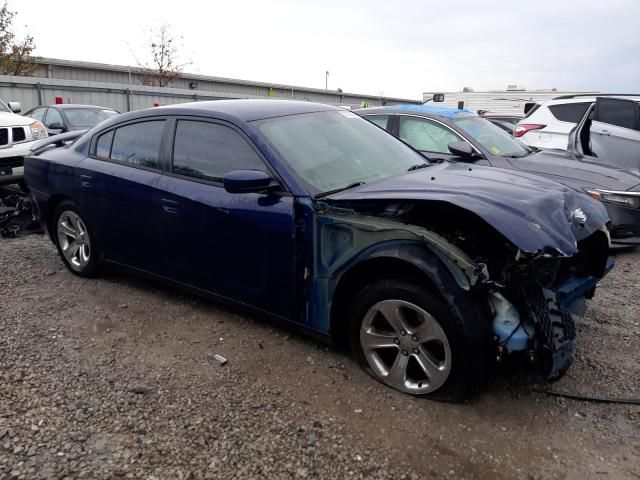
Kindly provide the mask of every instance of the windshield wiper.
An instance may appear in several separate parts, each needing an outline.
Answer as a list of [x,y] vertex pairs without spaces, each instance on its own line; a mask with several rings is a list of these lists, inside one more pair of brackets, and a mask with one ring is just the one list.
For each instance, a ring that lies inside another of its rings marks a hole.
[[323,192],[319,194],[315,195],[315,198],[319,198],[327,196],[336,193],[351,189],[365,184],[367,182],[358,181],[360,182],[354,182],[350,184],[347,185],[347,186],[336,189]]
[[431,166],[433,164],[428,163],[424,163],[422,164],[417,164],[413,165],[407,169],[408,172],[413,171]]

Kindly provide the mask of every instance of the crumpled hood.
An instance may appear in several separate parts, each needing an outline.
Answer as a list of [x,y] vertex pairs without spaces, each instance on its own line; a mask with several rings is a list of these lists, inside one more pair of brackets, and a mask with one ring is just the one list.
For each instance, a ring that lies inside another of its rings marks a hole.
[[25,126],[29,125],[35,121],[34,119],[18,115],[13,113],[0,111],[0,127]]
[[570,153],[563,151],[544,150],[537,153],[521,158],[508,159],[512,166],[520,170],[538,174],[575,188],[596,188],[608,190],[626,191],[640,185],[640,173],[611,165],[590,161],[588,157],[576,157]]
[[565,255],[577,254],[577,242],[603,227],[609,220],[604,206],[587,195],[555,182],[534,175],[491,167],[470,166],[466,164],[451,163],[447,162],[398,176],[388,178],[325,197],[328,202],[366,200],[426,200],[447,202],[477,214],[520,249],[527,252],[534,252],[550,248],[555,249]]

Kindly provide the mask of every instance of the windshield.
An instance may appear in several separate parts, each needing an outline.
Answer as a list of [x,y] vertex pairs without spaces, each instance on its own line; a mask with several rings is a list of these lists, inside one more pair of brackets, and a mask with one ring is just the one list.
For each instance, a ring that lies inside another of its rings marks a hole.
[[410,167],[417,165],[427,165],[428,161],[421,155],[377,126],[349,111],[327,111],[254,121],[253,125],[258,129],[268,142],[284,159],[315,194],[341,189],[357,183],[365,183],[383,178],[406,173]]
[[105,109],[82,109],[79,108],[75,109],[65,109],[64,112],[71,126],[75,128],[89,128],[94,126],[101,122],[118,114],[117,111]]
[[467,116],[454,120],[454,123],[462,130],[483,146],[486,150],[495,155],[510,157],[523,157],[529,155],[530,151],[523,145],[516,140],[507,132],[485,119],[477,116]]

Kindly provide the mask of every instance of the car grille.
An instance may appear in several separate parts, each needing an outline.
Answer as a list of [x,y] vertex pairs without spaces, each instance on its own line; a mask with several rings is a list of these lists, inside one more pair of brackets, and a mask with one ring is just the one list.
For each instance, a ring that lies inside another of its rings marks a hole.
[[21,142],[25,140],[26,140],[26,134],[24,128],[20,127],[14,127],[13,129],[12,127],[13,141],[14,143]]
[[0,147],[6,147],[12,144],[23,142],[27,140],[26,132],[24,127],[13,127],[11,128],[0,128]]

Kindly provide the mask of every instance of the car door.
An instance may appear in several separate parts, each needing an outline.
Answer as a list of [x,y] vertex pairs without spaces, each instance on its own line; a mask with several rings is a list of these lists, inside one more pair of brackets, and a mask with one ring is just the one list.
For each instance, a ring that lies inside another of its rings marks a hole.
[[425,153],[429,159],[440,160],[452,160],[458,158],[450,152],[448,148],[449,143],[460,141],[464,139],[445,125],[432,120],[414,116],[406,115],[399,115],[397,127],[398,131],[398,137],[410,145],[417,150]]
[[591,123],[590,134],[590,148],[593,155],[603,162],[612,163],[619,166],[636,170],[640,170],[640,105],[637,101],[609,98],[598,98],[595,105],[594,117]]
[[168,250],[166,257],[171,264],[172,275],[182,282],[216,294],[249,304],[286,318],[294,318],[296,301],[295,288],[295,232],[293,216],[293,197],[286,192],[233,194],[226,191],[222,184],[223,175],[234,170],[260,170],[272,174],[255,146],[239,129],[228,123],[188,118],[174,119],[174,142],[169,148],[171,154],[170,171],[162,175],[159,185],[164,212],[162,237]]
[[89,156],[81,161],[77,167],[80,198],[80,206],[96,232],[101,249],[108,260],[151,273],[165,275],[159,260],[163,254],[163,240],[158,224],[161,209],[156,188],[160,178],[162,161],[161,154],[166,136],[166,119],[155,118],[119,125],[94,137]]

